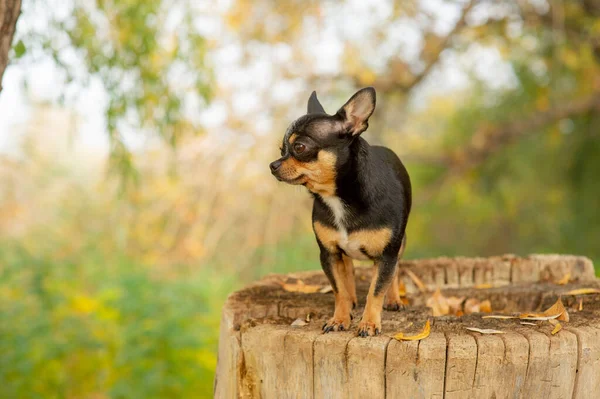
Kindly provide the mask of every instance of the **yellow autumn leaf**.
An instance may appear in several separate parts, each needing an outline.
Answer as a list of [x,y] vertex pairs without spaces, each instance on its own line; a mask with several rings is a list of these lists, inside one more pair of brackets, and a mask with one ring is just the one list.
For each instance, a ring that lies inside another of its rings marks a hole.
[[486,289],[493,288],[493,285],[490,283],[481,283],[483,284],[478,284],[473,287],[476,289]]
[[406,336],[402,332],[398,333],[392,337],[397,340],[404,341],[414,341],[421,340],[427,338],[430,334],[431,327],[430,324],[429,320],[427,320],[422,331],[416,335]]
[[553,335],[554,335],[559,332],[562,328],[562,325],[559,323],[557,323],[551,333]]
[[406,295],[406,288],[405,284],[403,280],[400,280],[399,283],[399,296],[401,297],[405,297]]
[[492,308],[491,303],[489,300],[485,300],[480,303],[480,312],[486,313],[490,313],[492,312]]
[[556,283],[559,285],[565,285],[569,282],[571,277],[571,273],[567,273]]
[[555,304],[542,313],[523,313],[519,315],[519,318],[523,320],[528,320],[545,321],[553,319],[564,321],[569,321],[569,315],[564,306],[560,297]]

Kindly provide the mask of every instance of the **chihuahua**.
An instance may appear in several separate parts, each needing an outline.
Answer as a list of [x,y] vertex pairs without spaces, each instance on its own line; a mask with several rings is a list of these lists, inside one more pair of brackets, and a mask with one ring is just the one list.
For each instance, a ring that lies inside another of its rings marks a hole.
[[376,271],[371,281],[362,318],[358,326],[358,335],[364,337],[381,334],[381,309],[396,310],[402,309],[397,278],[399,260],[406,245],[405,231],[411,207],[411,183],[406,169],[395,153],[386,147],[369,145],[361,135],[368,127],[368,119],[373,114],[376,103],[376,92],[371,86],[357,92],[333,115],[328,115],[313,92],[309,98],[307,114],[294,121],[284,135],[280,158],[270,164],[271,173],[280,181],[295,185],[304,185],[314,197],[312,225],[320,251],[320,261],[325,274],[330,282],[335,296],[334,316],[322,327],[324,332],[349,330],[351,321],[351,311],[357,304],[353,260],[373,260]]

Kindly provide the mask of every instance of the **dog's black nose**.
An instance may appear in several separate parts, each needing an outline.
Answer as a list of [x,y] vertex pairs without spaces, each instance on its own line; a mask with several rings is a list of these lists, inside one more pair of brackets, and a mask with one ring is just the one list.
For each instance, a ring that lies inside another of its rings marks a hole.
[[270,164],[270,168],[272,172],[274,172],[281,166],[282,162],[278,160],[276,161],[275,161]]

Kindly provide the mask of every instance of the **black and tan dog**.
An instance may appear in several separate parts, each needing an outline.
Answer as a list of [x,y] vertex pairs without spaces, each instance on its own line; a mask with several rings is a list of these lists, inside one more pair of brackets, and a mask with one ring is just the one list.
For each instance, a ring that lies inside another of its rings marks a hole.
[[313,227],[320,250],[321,265],[331,284],[335,295],[335,314],[323,327],[325,332],[348,330],[351,320],[351,310],[357,303],[352,259],[373,260],[376,270],[368,293],[364,313],[358,327],[358,336],[377,336],[381,331],[381,309],[397,310],[401,308],[397,277],[398,262],[406,244],[405,231],[411,206],[411,184],[407,171],[398,157],[388,148],[369,145],[360,135],[368,128],[368,120],[375,108],[376,98],[374,88],[365,88],[355,93],[335,115],[327,115],[313,91],[308,102],[308,113],[292,123],[285,134],[281,149],[281,158],[270,164],[272,174],[279,180],[290,184],[306,186],[314,197],[313,214]]

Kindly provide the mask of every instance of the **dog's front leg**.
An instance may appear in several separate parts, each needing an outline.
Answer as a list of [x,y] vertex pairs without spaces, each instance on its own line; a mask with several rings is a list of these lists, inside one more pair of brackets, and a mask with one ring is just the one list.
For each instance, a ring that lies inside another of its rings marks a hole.
[[358,335],[363,337],[379,335],[381,332],[381,316],[385,294],[395,275],[397,259],[397,255],[384,255],[374,263],[376,269],[371,282],[367,298],[365,309],[361,321],[358,326]]
[[[351,292],[352,287],[348,287],[349,283],[349,278],[353,278],[353,272],[347,267],[348,265],[339,253],[330,253],[326,248],[321,248],[321,264],[323,269],[331,284],[335,298],[335,308],[333,317],[322,327],[324,332],[349,330],[351,321],[351,311],[356,297],[355,293]],[[352,264],[350,260],[350,268]],[[348,275],[352,272],[352,276]]]

